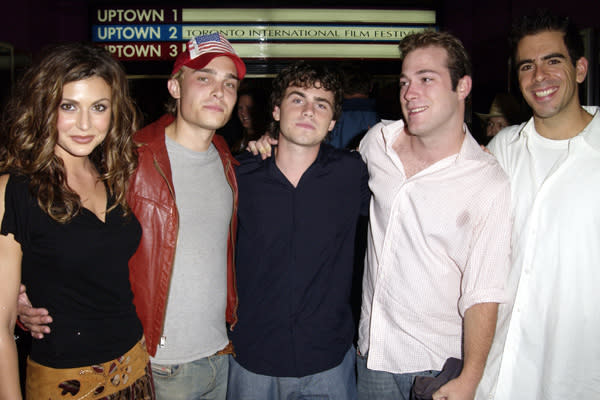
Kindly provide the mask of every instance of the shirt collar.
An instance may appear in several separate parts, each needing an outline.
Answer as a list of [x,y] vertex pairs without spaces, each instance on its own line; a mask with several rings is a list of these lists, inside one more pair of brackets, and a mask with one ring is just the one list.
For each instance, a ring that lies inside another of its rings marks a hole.
[[477,160],[482,158],[485,154],[482,149],[479,143],[474,139],[469,130],[466,124],[463,124],[463,128],[465,135],[461,148],[458,154],[457,161],[458,163],[462,160]]
[[[312,168],[316,167],[320,169],[325,167],[328,163],[333,151],[334,147],[326,143],[322,142],[319,147],[319,151],[315,160],[309,167],[307,171]],[[275,156],[274,155],[261,161],[267,164],[272,172],[274,168],[280,170],[276,166]]]
[[382,134],[386,152],[393,151],[392,146],[397,137],[401,134],[405,124],[403,120],[395,120],[397,121],[389,120],[382,120],[381,122],[383,125],[382,130]]
[[593,116],[592,120],[590,122],[579,135],[593,148],[597,151],[600,151],[600,110],[598,107],[588,106],[583,106],[584,109]]
[[[456,162],[460,162],[462,160],[471,160],[480,159],[483,153],[481,147],[473,137],[470,132],[467,125],[463,123],[463,131],[466,133],[460,149],[456,158]],[[395,121],[383,120],[383,125],[382,132],[384,140],[386,152],[393,152],[392,146],[397,137],[401,134],[404,128],[404,121],[402,120]]]
[[[578,135],[573,138],[581,138],[578,140],[583,140],[595,150],[600,151],[600,111],[599,107],[593,106],[582,106],[587,112],[593,116],[592,120],[588,124]],[[527,139],[531,135],[535,133],[534,119],[532,117],[520,127],[519,134],[515,136],[511,143],[521,138]]]

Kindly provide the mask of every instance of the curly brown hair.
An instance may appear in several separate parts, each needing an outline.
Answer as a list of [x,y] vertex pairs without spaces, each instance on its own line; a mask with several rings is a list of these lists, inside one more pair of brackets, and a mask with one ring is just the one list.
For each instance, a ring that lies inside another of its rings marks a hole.
[[100,180],[104,182],[114,200],[107,212],[121,204],[126,216],[130,211],[125,198],[129,179],[137,167],[137,151],[132,137],[139,124],[139,113],[129,94],[127,78],[120,64],[105,49],[86,43],[71,43],[54,46],[46,50],[41,58],[25,72],[4,110],[2,132],[0,139],[0,171],[29,176],[30,180],[30,190],[41,208],[53,219],[62,223],[69,222],[81,209],[81,199],[67,184],[64,162],[54,153],[58,138],[57,123],[58,108],[62,100],[64,84],[93,77],[101,77],[111,89],[111,123],[105,140],[91,152],[90,159],[100,173]]
[[[339,74],[336,70],[325,65],[317,64],[310,64],[303,61],[298,61],[284,68],[273,80],[272,89],[270,100],[271,110],[276,106],[280,106],[288,87],[295,86],[305,88],[322,88],[333,93],[334,97],[333,112],[333,120],[337,120],[341,115],[342,111],[343,93],[343,87],[341,78]],[[279,121],[272,121],[269,129],[271,137],[277,137],[279,133]]]

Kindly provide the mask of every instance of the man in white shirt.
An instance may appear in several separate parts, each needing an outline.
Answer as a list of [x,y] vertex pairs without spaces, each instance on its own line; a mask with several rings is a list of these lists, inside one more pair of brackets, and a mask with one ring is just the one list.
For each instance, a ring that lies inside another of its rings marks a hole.
[[600,398],[600,316],[597,303],[597,289],[600,283],[600,138],[600,118],[597,107],[581,107],[577,87],[586,78],[588,63],[583,56],[583,45],[578,31],[567,19],[540,13],[533,17],[525,17],[514,25],[512,37],[516,70],[522,94],[533,111],[533,118],[522,125],[509,127],[500,132],[488,146],[511,179],[514,222],[512,242],[513,262],[507,287],[511,302],[500,306],[497,330],[484,375],[477,391],[477,399],[529,399],[544,400]]
[[409,399],[411,387],[416,376],[436,375],[448,357],[463,358],[464,366],[460,375],[443,386],[434,394],[433,399],[472,399],[482,374],[495,329],[498,304],[506,300],[504,286],[508,271],[510,247],[510,189],[507,177],[493,157],[481,150],[464,123],[465,104],[471,89],[471,66],[466,51],[458,39],[447,33],[425,32],[408,36],[399,43],[403,58],[400,92],[404,121],[384,121],[371,129],[360,144],[360,151],[370,172],[369,185],[373,194],[370,210],[368,246],[363,284],[363,300],[359,330],[358,387],[359,399]]

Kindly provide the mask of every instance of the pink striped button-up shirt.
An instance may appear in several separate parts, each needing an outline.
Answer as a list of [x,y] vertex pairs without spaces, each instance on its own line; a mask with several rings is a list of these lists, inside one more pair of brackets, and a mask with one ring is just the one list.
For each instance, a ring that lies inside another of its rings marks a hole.
[[511,224],[510,209],[510,188],[508,178],[493,156],[483,151],[465,127],[466,134],[459,153],[441,160],[407,179],[400,159],[391,146],[399,135],[405,135],[403,121],[384,121],[371,129],[360,144],[360,151],[368,167],[370,176],[369,185],[372,192],[368,244],[363,285],[363,297],[359,335],[359,348],[362,354],[368,354],[368,369],[399,373],[441,369],[447,357],[462,357],[462,321],[466,310],[477,303],[505,301],[505,283],[509,269]]

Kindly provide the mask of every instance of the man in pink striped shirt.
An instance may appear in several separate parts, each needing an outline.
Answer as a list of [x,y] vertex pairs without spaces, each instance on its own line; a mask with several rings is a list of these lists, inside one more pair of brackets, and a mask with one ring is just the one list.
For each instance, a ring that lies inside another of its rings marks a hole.
[[370,173],[369,185],[373,194],[370,210],[370,225],[363,288],[363,299],[359,329],[358,389],[360,399],[409,399],[412,384],[416,376],[436,376],[448,357],[463,358],[464,366],[459,376],[449,381],[433,394],[434,399],[472,399],[482,374],[496,326],[498,303],[506,301],[504,288],[509,266],[510,240],[510,189],[507,177],[493,156],[482,151],[464,124],[465,105],[471,90],[471,66],[465,50],[459,40],[449,34],[429,31],[411,35],[402,40],[400,46],[403,59],[400,96],[404,119],[399,121],[384,121],[372,128],[361,142],[360,151]]

